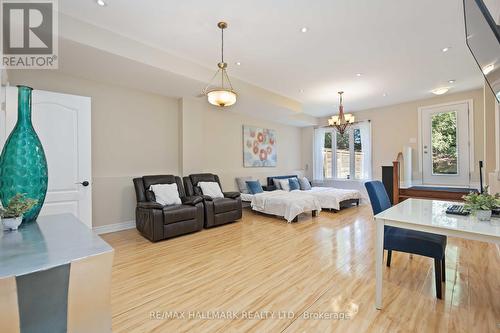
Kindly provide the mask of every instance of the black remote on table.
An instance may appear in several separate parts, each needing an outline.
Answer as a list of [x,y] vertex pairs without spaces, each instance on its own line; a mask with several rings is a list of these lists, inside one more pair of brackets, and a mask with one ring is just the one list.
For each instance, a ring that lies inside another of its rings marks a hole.
[[465,216],[469,215],[470,213],[469,211],[465,210],[463,205],[452,205],[447,208],[446,213],[449,214]]

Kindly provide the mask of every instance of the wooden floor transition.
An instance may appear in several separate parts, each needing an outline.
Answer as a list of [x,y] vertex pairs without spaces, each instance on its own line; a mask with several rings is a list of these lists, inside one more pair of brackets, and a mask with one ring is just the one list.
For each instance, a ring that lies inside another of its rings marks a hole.
[[315,218],[305,214],[298,223],[288,224],[283,220],[254,213],[246,210],[240,222],[157,243],[151,243],[132,230],[102,235],[116,250],[113,270],[112,293],[113,332],[381,332],[500,332],[500,255],[495,245],[449,238],[446,254],[446,283],[443,287],[443,300],[436,300],[432,259],[398,253],[393,254],[391,268],[384,268],[384,308],[381,312],[374,308],[374,225],[370,208],[363,206],[336,213],[323,211]]

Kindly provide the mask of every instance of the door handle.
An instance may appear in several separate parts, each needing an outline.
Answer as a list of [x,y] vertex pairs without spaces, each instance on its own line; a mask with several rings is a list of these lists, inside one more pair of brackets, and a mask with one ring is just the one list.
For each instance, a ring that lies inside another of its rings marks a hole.
[[84,182],[79,182],[74,184],[79,184],[85,187],[89,186],[91,184],[87,181],[82,181]]

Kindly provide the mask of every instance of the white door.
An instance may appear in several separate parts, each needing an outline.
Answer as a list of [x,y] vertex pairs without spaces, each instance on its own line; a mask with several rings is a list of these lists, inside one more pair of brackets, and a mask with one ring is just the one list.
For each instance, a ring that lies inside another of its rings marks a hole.
[[[90,228],[92,227],[91,140],[91,101],[90,97],[70,95],[38,90],[34,90],[32,100],[32,119],[34,127],[43,145],[48,165],[48,190],[45,202],[40,215],[48,215],[66,213],[71,213],[77,217]],[[7,89],[6,130],[7,135],[12,131],[17,119],[17,88],[11,87]]]
[[461,102],[461,103],[441,105],[440,106],[421,108],[421,125],[422,145],[421,150],[422,161],[423,183],[430,185],[436,185],[469,186],[470,182],[469,122],[469,106],[468,102]]

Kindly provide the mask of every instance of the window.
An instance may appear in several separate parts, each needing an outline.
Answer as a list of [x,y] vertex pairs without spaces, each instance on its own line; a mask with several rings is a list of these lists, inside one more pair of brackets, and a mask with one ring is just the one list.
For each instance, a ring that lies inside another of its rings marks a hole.
[[332,132],[326,132],[325,135],[323,154],[323,178],[332,178],[333,165],[332,160]]
[[350,151],[349,147],[350,145],[350,131],[346,132],[342,135],[338,132],[336,132],[336,178],[340,178],[349,179],[351,174]]
[[331,128],[323,129],[322,135],[325,140],[318,140],[322,145],[321,163],[322,167],[322,175],[324,179],[366,179],[371,177],[371,173],[370,138],[370,129],[369,124],[353,126],[342,135],[337,131]]
[[433,175],[441,174],[454,175],[458,174],[458,158],[457,135],[457,113],[453,111],[451,112],[443,112],[432,115],[431,122],[431,129],[432,173]]
[[365,162],[365,157],[363,151],[362,143],[361,138],[361,131],[359,128],[355,128],[354,131],[354,153],[355,167],[354,169],[355,179],[363,179],[363,170],[365,169],[364,160]]

